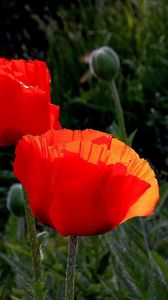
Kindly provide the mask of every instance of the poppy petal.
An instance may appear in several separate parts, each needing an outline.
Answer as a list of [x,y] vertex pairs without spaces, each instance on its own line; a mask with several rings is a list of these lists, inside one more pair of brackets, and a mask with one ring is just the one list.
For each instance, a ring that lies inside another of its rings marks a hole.
[[50,77],[49,72],[44,62],[36,61],[12,60],[0,59],[0,101],[1,111],[0,134],[0,146],[8,146],[17,143],[22,136],[29,133],[34,134],[42,134],[51,128],[60,129],[61,127],[58,121],[59,111],[58,106],[51,105],[50,100]]
[[44,137],[47,141],[48,145],[54,145],[58,143],[66,144],[67,143],[74,141],[89,141],[96,144],[104,144],[108,145],[108,148],[111,144],[112,139],[112,135],[111,135],[90,129],[83,130],[76,130],[62,129],[61,131],[57,130],[58,131],[50,130],[46,133],[48,134],[44,134],[43,139]]
[[59,122],[58,122],[60,110],[59,106],[51,104],[49,104],[50,112],[50,124],[51,128],[53,128],[57,130],[58,128],[58,130],[61,129],[61,126]]
[[140,197],[138,201],[133,204],[129,209],[126,215],[122,221],[123,222],[131,218],[138,216],[148,216],[152,214],[157,203],[159,198],[159,188],[158,183],[155,177],[155,175],[148,162],[142,159],[138,159],[136,160],[131,162],[128,168],[128,172],[139,178],[144,180],[148,183],[150,184],[150,189],[149,189]]
[[[120,148],[120,142],[115,143],[113,138],[110,146],[108,135],[104,140],[104,135],[96,132],[94,140],[93,135],[94,131],[89,132],[93,138],[94,142],[87,137],[85,132],[77,131],[73,132],[69,130],[50,130],[44,134],[36,137],[29,135],[22,138],[16,149],[16,157],[14,165],[14,169],[15,175],[19,178],[29,194],[30,204],[33,212],[38,220],[47,225],[54,227],[63,235],[91,235],[103,233],[113,229],[125,220],[134,216],[133,206],[138,212],[138,204],[144,196],[145,198],[141,204],[143,208],[139,209],[146,215],[152,202],[156,206],[156,202],[150,193],[152,201],[149,201],[145,195],[150,191],[153,183],[154,174],[147,162],[143,160],[130,148],[122,143]],[[119,148],[114,151],[116,144]],[[94,143],[98,139],[98,144]]]
[[[63,235],[93,235],[103,233],[113,229],[115,227],[120,224],[120,219],[125,215],[129,206],[136,201],[149,186],[150,185],[133,176],[125,176],[126,168],[123,166],[117,164],[113,166],[99,165],[94,165],[75,157],[74,156],[73,161],[70,156],[66,157],[66,161],[62,158],[65,164],[64,169],[60,160],[61,167],[57,173],[57,180],[54,181],[59,185],[54,187],[53,196],[53,200],[51,201],[50,214],[51,221],[54,227]],[[87,175],[83,176],[80,176],[79,172]],[[77,174],[77,179],[74,178],[74,173]],[[67,181],[67,170],[69,174]]]
[[[46,159],[50,157],[50,149],[45,145],[45,141],[42,142],[38,139],[34,139],[30,134],[20,140],[16,148],[16,158],[14,164],[14,173],[17,177],[22,183],[24,187],[27,191],[29,195],[30,201],[30,205],[33,212],[38,220],[47,225],[51,225],[47,217],[47,212],[45,211],[48,207],[48,203],[50,200],[50,186],[52,175],[52,171],[50,161]],[[40,211],[45,210],[44,214]]]
[[149,190],[148,188],[145,193],[141,196],[137,202],[130,207],[126,215],[123,219],[122,222],[134,217],[139,216],[146,216],[151,215],[158,201],[159,197],[159,189],[158,184],[153,171],[150,167],[147,161],[140,159],[138,154],[131,148],[122,142],[114,138],[113,138],[110,151],[111,153],[108,160],[107,159],[107,164],[115,163],[119,161],[128,167],[127,173],[131,175],[135,176],[151,185]]
[[42,90],[46,92],[48,96],[48,101],[50,98],[50,76],[46,63],[41,61],[35,60],[29,60],[27,61],[22,59],[14,60],[16,59],[9,60],[2,58],[0,58],[0,68],[1,72],[3,70],[6,75],[6,73],[9,75],[14,77],[12,78],[23,83],[24,85],[29,86],[35,87],[37,86]]
[[113,138],[112,141],[110,149],[111,154],[108,161],[106,162],[109,164],[113,164],[119,161],[126,165],[128,165],[130,161],[131,161],[135,159],[140,157],[139,156],[132,148],[125,144],[121,141],[116,139],[117,138]]

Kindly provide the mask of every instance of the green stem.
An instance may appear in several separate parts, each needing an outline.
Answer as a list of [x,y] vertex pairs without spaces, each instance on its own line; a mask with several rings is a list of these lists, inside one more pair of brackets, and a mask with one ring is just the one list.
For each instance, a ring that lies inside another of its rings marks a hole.
[[68,250],[67,263],[66,278],[65,295],[65,300],[74,300],[74,294],[75,276],[75,272],[76,258],[78,242],[78,237],[76,236],[70,236]]
[[150,257],[150,249],[148,240],[145,228],[143,219],[140,217],[139,218],[140,224],[144,240],[144,244],[146,249],[146,251],[149,257]]
[[23,189],[24,196],[25,202],[25,208],[27,225],[29,238],[29,241],[32,253],[32,258],[34,270],[34,286],[35,296],[35,300],[43,300],[44,298],[43,289],[41,281],[41,264],[40,253],[39,244],[36,233],[36,229],[35,220],[30,207],[28,196],[27,192]]
[[18,241],[19,240],[23,240],[25,236],[25,221],[24,217],[18,217],[18,221],[17,236]]
[[111,93],[112,91],[112,96],[114,103],[115,108],[118,121],[122,137],[122,140],[125,142],[127,142],[127,137],[125,124],[123,111],[119,97],[117,90],[116,85],[114,80],[113,79],[110,83]]

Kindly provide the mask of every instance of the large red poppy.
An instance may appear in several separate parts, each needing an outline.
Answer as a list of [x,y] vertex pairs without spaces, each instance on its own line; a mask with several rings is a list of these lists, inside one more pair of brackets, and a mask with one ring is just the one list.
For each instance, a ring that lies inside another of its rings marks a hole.
[[50,103],[50,77],[49,72],[45,63],[37,60],[32,61],[18,60],[7,60],[1,57],[0,62],[0,146],[6,146],[16,144],[19,139],[24,135],[29,133],[32,134],[41,134],[52,128],[58,129],[60,126],[58,122],[59,111],[59,107]]
[[93,235],[103,233],[111,230],[123,222],[136,216],[147,216],[152,213],[159,197],[158,186],[154,173],[147,162],[139,157],[134,150],[120,141],[108,134],[92,130],[74,131],[63,129],[65,130],[50,130],[43,135],[34,137],[30,135],[25,136],[19,143],[16,148],[16,156],[14,164],[14,172],[25,188],[28,192],[32,210],[36,218],[43,223],[47,225],[55,228],[63,235]]

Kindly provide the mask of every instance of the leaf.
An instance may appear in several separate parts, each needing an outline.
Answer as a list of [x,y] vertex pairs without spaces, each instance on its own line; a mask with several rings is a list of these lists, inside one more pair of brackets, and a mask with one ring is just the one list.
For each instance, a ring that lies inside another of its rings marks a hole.
[[155,251],[153,250],[151,253],[151,255],[153,259],[154,265],[159,276],[158,280],[160,279],[163,283],[167,290],[168,290],[168,261],[166,260],[162,257]]
[[133,141],[136,134],[138,130],[139,129],[135,129],[128,137],[127,140],[127,144],[130,146],[132,146]]

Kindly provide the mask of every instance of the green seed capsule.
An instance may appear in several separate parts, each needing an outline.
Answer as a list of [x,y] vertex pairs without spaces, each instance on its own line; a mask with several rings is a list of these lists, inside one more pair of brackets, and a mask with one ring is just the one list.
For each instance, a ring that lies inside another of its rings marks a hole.
[[112,48],[105,46],[104,47],[94,50],[91,55],[90,65],[90,69],[92,74],[100,79],[104,80],[109,81],[113,80],[117,75],[119,71],[120,67],[120,62],[118,56],[115,51]]
[[17,184],[13,184],[10,188],[7,197],[7,207],[11,213],[18,217],[23,217],[25,214],[24,199],[23,194],[22,185],[18,183],[15,183]]

